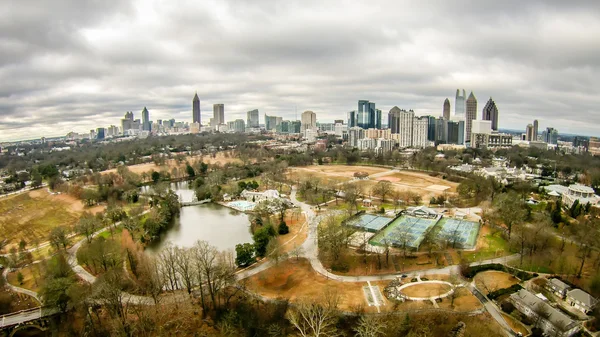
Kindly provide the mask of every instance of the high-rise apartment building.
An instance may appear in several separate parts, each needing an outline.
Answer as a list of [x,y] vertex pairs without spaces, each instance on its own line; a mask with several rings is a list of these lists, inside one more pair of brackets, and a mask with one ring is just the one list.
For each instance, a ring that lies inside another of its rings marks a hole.
[[224,104],[214,104],[213,107],[213,121],[214,125],[218,125],[223,124],[225,123],[224,112]]
[[423,116],[419,117],[414,117],[413,121],[412,130],[412,148],[422,148],[426,147],[429,143],[428,139],[429,127],[428,129],[429,124],[429,120],[428,116]]
[[[399,132],[398,143],[400,148],[404,148],[413,146],[413,120],[415,119],[415,115],[413,110],[406,111],[404,110],[400,112],[398,120],[398,128]],[[425,130],[425,136],[427,131]]]
[[388,116],[388,127],[391,131],[392,134],[398,134],[399,132],[399,122],[400,114],[402,110],[400,109],[396,106],[395,106],[389,111]]
[[483,109],[482,120],[491,121],[491,129],[495,131],[498,131],[498,110],[496,105],[492,98],[490,96],[490,98],[485,105]]
[[465,104],[466,94],[464,89],[462,89],[462,96],[459,89],[458,88],[456,92],[455,103],[455,116],[462,117],[460,116],[465,116]]
[[301,131],[303,132],[306,130],[311,129],[316,129],[316,114],[312,111],[304,111],[301,116]]
[[201,118],[200,101],[198,96],[197,93],[195,93],[192,104],[193,108],[193,123],[197,123],[201,125]]
[[246,126],[249,128],[258,128],[259,126],[259,113],[258,109],[254,109],[247,112],[247,121]]
[[282,122],[282,117],[273,116],[269,116],[265,114],[265,129],[268,131],[275,132],[279,129]]
[[535,141],[539,140],[538,139],[539,125],[539,123],[537,119],[533,121],[533,136],[532,140]]
[[448,98],[446,98],[443,105],[443,118],[444,120],[448,120],[450,119],[451,111],[451,107],[450,102]]
[[534,137],[534,127],[532,124],[528,124],[526,127],[525,134],[525,140],[528,141],[534,141],[537,139],[535,138]]
[[231,132],[240,133],[244,133],[245,131],[245,123],[243,119],[236,119],[236,120],[228,122],[228,130]]
[[359,145],[359,140],[364,138],[365,136],[365,131],[363,128],[357,127],[350,127],[348,130],[348,145],[352,147],[358,147]]
[[149,118],[149,112],[145,106],[142,112],[142,130],[147,131],[151,131],[151,124]]
[[472,91],[466,101],[465,124],[466,129],[465,132],[465,141],[471,142],[470,141],[472,125],[473,120],[476,120],[477,112],[477,101]]

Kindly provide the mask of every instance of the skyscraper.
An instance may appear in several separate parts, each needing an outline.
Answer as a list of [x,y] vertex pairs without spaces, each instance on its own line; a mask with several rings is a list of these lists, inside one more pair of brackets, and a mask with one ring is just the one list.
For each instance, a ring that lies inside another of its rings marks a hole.
[[376,126],[376,113],[377,115],[375,104],[374,102],[370,102],[367,100],[358,100],[358,109],[356,113],[356,126],[360,127],[364,129],[375,128]]
[[311,129],[315,129],[316,127],[316,114],[312,111],[304,111],[301,116],[301,131],[303,132],[306,130]]
[[224,114],[224,104],[214,104],[213,107],[213,116],[214,124],[217,125],[223,124],[225,123]]
[[525,134],[525,140],[528,141],[534,141],[537,139],[534,139],[534,127],[532,124],[528,124],[526,127]]
[[382,129],[382,111],[379,109],[375,109],[375,122],[374,127],[377,129]]
[[395,106],[389,111],[388,116],[388,128],[390,128],[392,134],[397,134],[401,131],[399,129],[400,127],[400,114],[402,110],[400,109],[396,106]]
[[472,91],[466,101],[466,107],[465,128],[466,126],[465,135],[465,141],[470,142],[472,126],[472,121],[476,119],[477,111],[477,101]]
[[245,125],[249,128],[258,128],[259,126],[259,113],[258,109],[253,109],[255,110],[248,111],[247,114],[247,125]]
[[444,120],[448,120],[450,119],[451,109],[450,102],[448,98],[446,98],[443,105],[443,118]]
[[142,112],[142,130],[147,131],[151,131],[151,126],[149,118],[149,113],[146,107],[145,106]]
[[498,131],[498,110],[496,105],[492,98],[490,96],[490,98],[485,105],[483,109],[482,120],[492,121],[491,126],[492,130],[497,131]]
[[197,92],[193,98],[193,123],[196,123],[201,124],[201,119],[200,102]]
[[462,94],[461,96],[460,91],[458,88],[456,92],[455,105],[455,116],[464,116],[465,114],[465,104],[466,94],[464,89],[462,90]]
[[535,141],[537,141],[538,137],[538,131],[539,124],[537,119],[535,119],[533,125],[533,136],[532,140]]

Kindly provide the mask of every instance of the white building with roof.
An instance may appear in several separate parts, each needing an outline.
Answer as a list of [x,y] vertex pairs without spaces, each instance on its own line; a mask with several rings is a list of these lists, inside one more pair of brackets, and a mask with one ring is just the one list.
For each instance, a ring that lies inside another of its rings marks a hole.
[[257,192],[245,190],[239,195],[247,201],[258,203],[262,201],[267,200],[280,199],[281,197],[278,191],[276,190],[267,190],[263,192]]
[[585,205],[589,203],[594,207],[598,207],[600,203],[600,196],[596,195],[594,189],[590,187],[584,185],[578,184],[574,184],[567,187],[560,185],[553,185],[545,186],[544,189],[549,193],[558,194],[562,196],[563,204],[567,207],[571,207],[575,200],[579,200],[579,204]]
[[586,314],[593,310],[596,305],[598,301],[592,296],[584,291],[580,289],[574,289],[567,292],[566,296],[566,300],[571,306],[580,311]]

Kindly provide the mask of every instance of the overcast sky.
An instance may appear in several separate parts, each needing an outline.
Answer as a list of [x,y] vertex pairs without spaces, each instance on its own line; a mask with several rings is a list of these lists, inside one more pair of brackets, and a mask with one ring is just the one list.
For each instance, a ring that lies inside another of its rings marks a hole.
[[259,108],[261,124],[265,113],[292,119],[306,109],[316,112],[318,121],[329,122],[356,108],[358,99],[373,100],[384,113],[384,125],[390,108],[414,109],[418,114],[440,115],[444,99],[449,97],[454,111],[454,97],[457,87],[473,91],[478,100],[478,118],[487,99],[494,97],[500,112],[500,128],[522,129],[535,118],[540,119],[540,130],[550,125],[563,132],[600,136],[600,1],[447,0],[431,1],[293,1],[261,0],[246,1],[206,0],[187,1],[69,0],[9,0],[0,7],[0,141],[62,135],[70,131],[85,132],[92,128],[119,124],[125,111],[133,111],[139,119],[143,106],[149,107],[151,120],[170,118],[191,122],[191,101],[195,91],[200,96],[203,123],[212,117],[212,103],[225,103],[225,119],[245,118],[247,110]]

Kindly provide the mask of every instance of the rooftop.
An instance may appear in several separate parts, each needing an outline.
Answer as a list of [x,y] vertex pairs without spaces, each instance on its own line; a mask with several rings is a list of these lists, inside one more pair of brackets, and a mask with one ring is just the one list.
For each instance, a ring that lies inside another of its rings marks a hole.
[[516,293],[515,293],[510,296],[513,300],[522,302],[523,303],[533,310],[537,312],[541,311],[545,313],[546,319],[550,322],[556,327],[564,331],[572,328],[576,323],[567,316],[551,306],[530,292],[525,289],[522,289]]
[[584,291],[580,289],[574,289],[567,292],[567,296],[576,300],[580,302],[589,307],[590,307],[594,306],[597,302],[597,300],[589,294]]
[[574,184],[569,186],[569,190],[582,193],[589,193],[594,194],[595,192],[593,188],[584,185],[578,184]]

